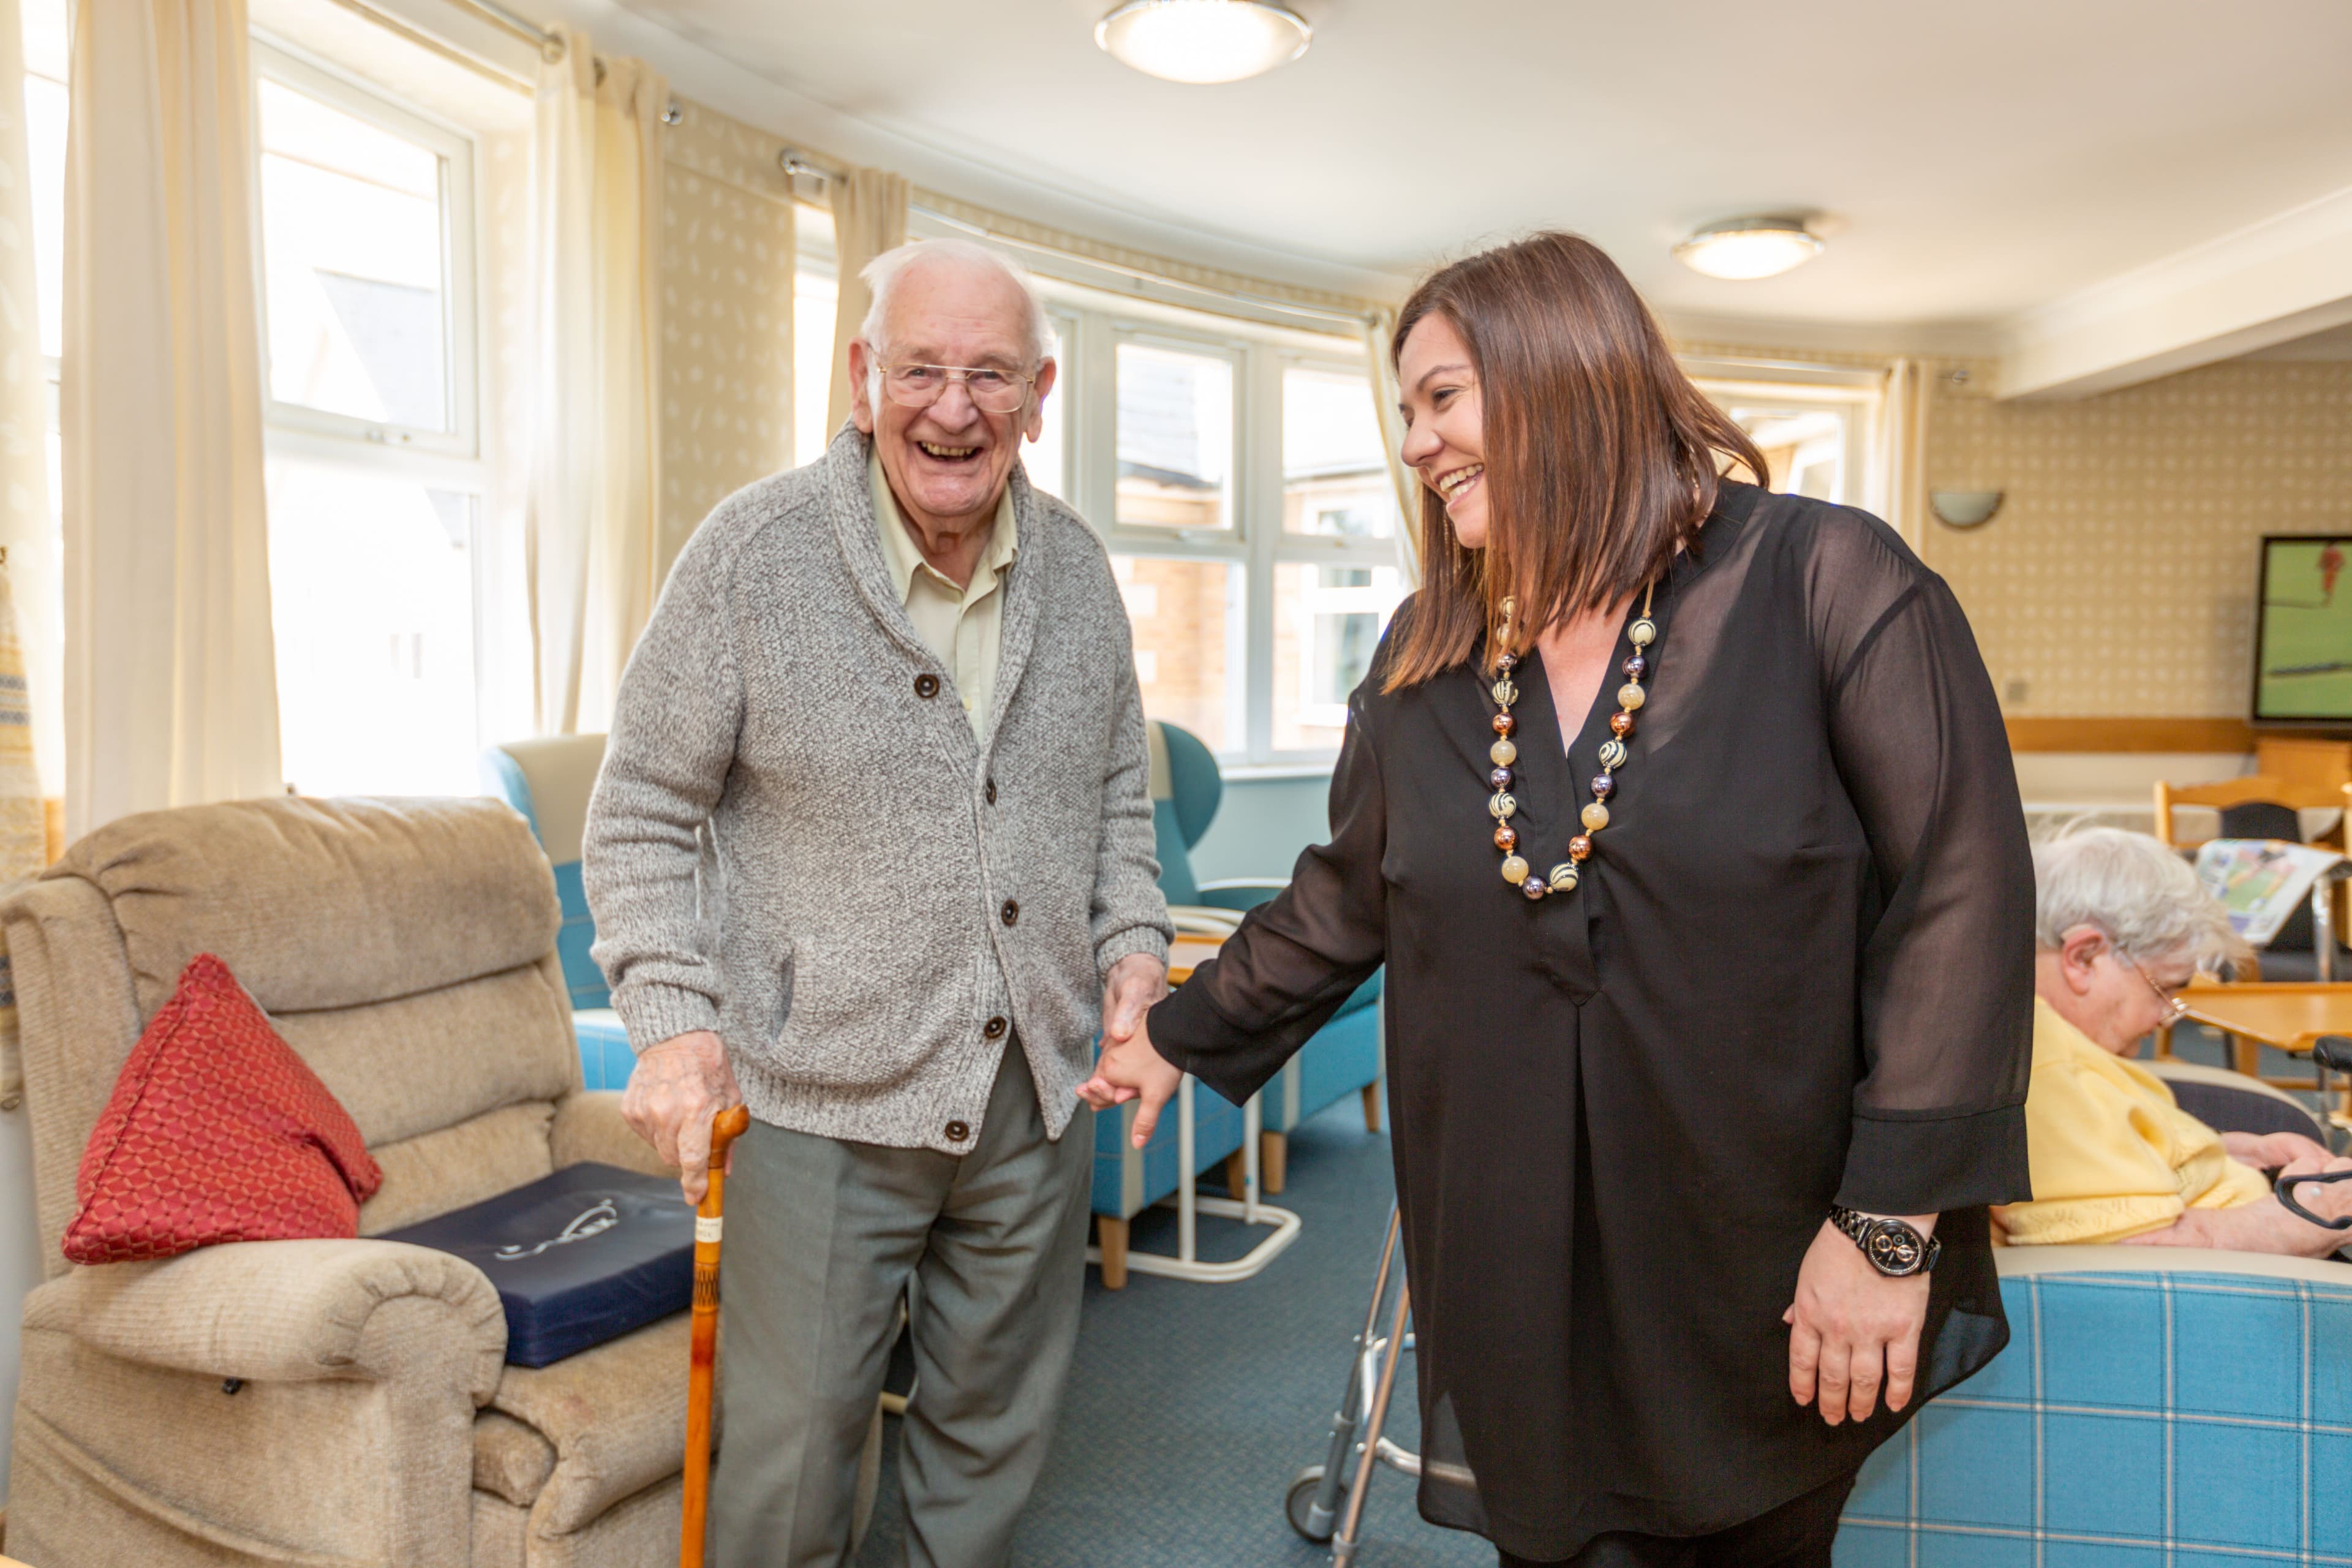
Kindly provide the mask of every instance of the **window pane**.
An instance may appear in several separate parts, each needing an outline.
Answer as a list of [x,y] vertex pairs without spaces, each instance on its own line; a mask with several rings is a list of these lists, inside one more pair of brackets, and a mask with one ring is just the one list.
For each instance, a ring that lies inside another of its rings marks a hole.
[[1118,348],[1117,521],[1121,526],[1221,531],[1232,527],[1231,481],[1234,415],[1233,363],[1222,357],[1129,342]]
[[1274,601],[1273,746],[1277,751],[1336,751],[1345,725],[1347,699],[1366,674],[1380,637],[1404,590],[1396,568],[1362,565],[1334,566],[1287,563],[1276,564]]
[[1286,531],[1329,536],[1391,538],[1397,533],[1398,513],[1368,377],[1342,372],[1294,366],[1285,371],[1283,423]]
[[476,794],[477,709],[471,572],[473,499],[381,474],[273,458],[268,468],[269,550],[284,772],[302,794]]
[[837,289],[831,270],[819,271],[804,267],[795,271],[793,303],[793,417],[795,466],[806,465],[823,455],[834,432],[827,423]]
[[64,83],[29,73],[24,79],[30,203],[34,235],[37,304],[42,353],[52,359],[61,356],[65,165],[69,98]]
[[1839,410],[1814,406],[1776,406],[1729,402],[1726,406],[1732,418],[1755,439],[1769,467],[1768,489],[1844,503],[1856,498],[1847,495],[1846,422]]
[[1232,563],[1116,555],[1111,563],[1132,624],[1136,667],[1147,716],[1188,729],[1213,751],[1237,751],[1243,743],[1244,615],[1242,570]]
[[446,370],[441,159],[436,153],[267,78],[260,81],[261,193],[272,397],[358,418],[437,431],[451,428]]
[[1074,395],[1072,344],[1076,342],[1076,323],[1067,318],[1055,317],[1053,321],[1060,342],[1055,385],[1046,398],[1042,412],[1042,426],[1038,440],[1022,447],[1022,459],[1031,483],[1038,489],[1066,500],[1069,495],[1066,448],[1066,423]]

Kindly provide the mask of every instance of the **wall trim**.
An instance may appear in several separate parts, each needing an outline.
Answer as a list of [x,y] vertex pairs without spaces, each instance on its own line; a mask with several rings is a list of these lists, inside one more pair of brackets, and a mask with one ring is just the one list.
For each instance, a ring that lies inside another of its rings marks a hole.
[[2255,748],[2256,731],[2247,721],[2229,718],[2180,718],[2150,716],[2011,717],[2004,719],[2012,752],[2252,753]]

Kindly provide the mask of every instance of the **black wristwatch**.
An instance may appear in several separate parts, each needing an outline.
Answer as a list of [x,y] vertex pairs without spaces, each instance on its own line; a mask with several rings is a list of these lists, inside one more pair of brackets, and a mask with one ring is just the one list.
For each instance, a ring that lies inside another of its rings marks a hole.
[[1846,1207],[1834,1207],[1831,1212],[1831,1221],[1857,1245],[1872,1266],[1882,1275],[1898,1278],[1927,1273],[1933,1269],[1941,1252],[1941,1240],[1924,1235],[1901,1219],[1871,1216]]

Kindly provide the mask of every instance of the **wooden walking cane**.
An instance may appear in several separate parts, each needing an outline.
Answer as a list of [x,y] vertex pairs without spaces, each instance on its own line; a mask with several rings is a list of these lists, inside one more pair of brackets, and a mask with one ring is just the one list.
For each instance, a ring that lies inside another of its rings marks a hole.
[[749,1128],[748,1108],[739,1105],[719,1113],[713,1119],[706,1194],[697,1209],[691,1321],[691,1353],[683,1479],[683,1513],[679,1560],[681,1568],[702,1568],[705,1558],[716,1341],[718,1329],[719,1278],[723,1221],[725,1167],[730,1144]]

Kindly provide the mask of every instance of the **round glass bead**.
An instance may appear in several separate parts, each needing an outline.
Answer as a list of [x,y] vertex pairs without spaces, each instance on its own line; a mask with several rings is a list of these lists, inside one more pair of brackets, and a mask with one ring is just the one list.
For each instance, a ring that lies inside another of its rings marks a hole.
[[1629,629],[1629,639],[1636,647],[1645,647],[1656,640],[1657,629],[1654,622],[1645,617],[1635,621]]
[[1510,786],[1513,777],[1513,772],[1509,767],[1498,766],[1492,770],[1489,776],[1492,787],[1497,791],[1506,790]]
[[1517,835],[1515,828],[1507,824],[1497,826],[1493,837],[1496,847],[1507,852],[1514,848],[1517,841]]
[[1589,836],[1580,834],[1571,838],[1569,845],[1569,851],[1572,860],[1580,862],[1590,857],[1592,847],[1592,842]]
[[1496,659],[1496,668],[1507,674],[1515,669],[1518,661],[1517,656],[1506,652]]
[[1602,742],[1599,752],[1599,759],[1604,768],[1612,770],[1622,765],[1626,755],[1626,749],[1622,741],[1613,738]]
[[1597,832],[1608,825],[1610,818],[1608,808],[1600,802],[1596,801],[1583,807],[1580,816],[1580,821],[1588,830]]
[[1636,683],[1630,682],[1621,688],[1616,696],[1622,709],[1629,711],[1638,710],[1646,700],[1644,689]]
[[1564,893],[1574,889],[1580,880],[1576,867],[1571,863],[1564,862],[1552,868],[1548,879],[1549,884],[1553,891]]
[[1506,820],[1516,812],[1516,800],[1507,792],[1498,792],[1490,799],[1489,811],[1497,820]]
[[1507,712],[1496,714],[1492,721],[1492,726],[1496,734],[1507,737],[1515,731],[1516,722],[1512,716]]
[[1498,766],[1507,766],[1515,763],[1517,754],[1515,743],[1507,739],[1498,739],[1490,749],[1490,760]]
[[1504,879],[1515,885],[1522,883],[1530,875],[1530,867],[1526,859],[1515,854],[1506,858],[1501,864],[1501,872]]
[[1616,784],[1612,777],[1605,773],[1592,778],[1590,784],[1591,792],[1596,800],[1606,801],[1613,793]]
[[1543,879],[1529,875],[1519,885],[1521,891],[1531,901],[1539,900],[1544,897],[1549,889]]
[[1622,663],[1621,667],[1622,672],[1627,678],[1639,680],[1647,671],[1647,660],[1643,655],[1637,653],[1628,657]]
[[1496,682],[1490,690],[1493,700],[1500,707],[1507,708],[1517,700],[1518,693],[1515,685],[1509,679],[1506,679]]
[[1612,732],[1621,739],[1631,735],[1634,729],[1633,715],[1629,711],[1620,711],[1611,715],[1609,722]]

